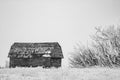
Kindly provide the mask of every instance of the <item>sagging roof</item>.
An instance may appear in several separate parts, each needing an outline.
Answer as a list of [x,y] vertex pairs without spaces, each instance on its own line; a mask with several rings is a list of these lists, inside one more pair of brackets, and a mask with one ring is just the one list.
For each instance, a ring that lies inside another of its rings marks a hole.
[[22,56],[27,57],[32,57],[33,54],[37,54],[35,55],[39,54],[37,55],[42,54],[40,55],[44,54],[42,55],[46,54],[50,54],[51,57],[63,58],[63,55],[61,47],[58,42],[53,42],[39,43],[17,43],[19,42],[15,43],[12,45],[8,55],[8,57],[24,57]]

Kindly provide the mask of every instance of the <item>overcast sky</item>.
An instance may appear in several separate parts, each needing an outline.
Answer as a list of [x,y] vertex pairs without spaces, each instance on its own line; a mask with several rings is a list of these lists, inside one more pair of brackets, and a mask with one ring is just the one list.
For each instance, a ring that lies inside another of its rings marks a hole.
[[[5,61],[6,59],[7,61],[7,56],[11,45],[15,42],[59,42],[62,47],[65,58],[66,59],[68,54],[73,51],[73,46],[74,46],[79,42],[84,43],[89,42],[89,35],[90,35],[94,33],[94,27],[99,26],[116,25],[120,25],[120,0],[0,0],[0,65],[4,65]],[[64,59],[63,63],[67,62]]]

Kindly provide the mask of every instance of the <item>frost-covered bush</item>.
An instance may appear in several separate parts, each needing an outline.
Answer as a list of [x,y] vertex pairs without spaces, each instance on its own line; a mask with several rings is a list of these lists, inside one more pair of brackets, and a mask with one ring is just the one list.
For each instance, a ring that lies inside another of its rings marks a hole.
[[119,67],[120,65],[120,26],[114,27],[116,26],[108,26],[110,27],[105,28],[107,27],[103,28],[99,27],[94,28],[96,29],[96,33],[93,35],[91,37],[93,41],[91,45],[89,46],[91,47],[86,47],[80,46],[80,45],[79,43],[79,47],[77,48],[76,48],[71,57],[69,60],[70,60],[70,66],[73,67],[83,67],[98,66],[102,66],[115,67]]

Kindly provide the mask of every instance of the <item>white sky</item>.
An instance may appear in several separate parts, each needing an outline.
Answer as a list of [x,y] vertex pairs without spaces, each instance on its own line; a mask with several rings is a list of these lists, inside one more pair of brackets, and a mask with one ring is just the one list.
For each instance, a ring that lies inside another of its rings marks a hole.
[[[80,42],[85,43],[89,42],[89,35],[93,34],[95,26],[99,26],[100,25],[104,26],[109,25],[114,25],[112,24],[119,25],[120,23],[120,0],[0,0],[0,65],[4,65],[5,64],[5,60],[7,60],[7,56],[11,45],[15,42],[59,42],[62,47],[65,58],[66,59],[68,53],[73,51],[73,46],[80,41]],[[63,63],[65,64],[67,60],[64,60]]]

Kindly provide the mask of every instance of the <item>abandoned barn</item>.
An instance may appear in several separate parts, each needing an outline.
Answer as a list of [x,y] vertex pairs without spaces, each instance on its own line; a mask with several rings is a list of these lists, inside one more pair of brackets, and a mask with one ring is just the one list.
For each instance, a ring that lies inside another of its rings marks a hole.
[[63,55],[61,47],[58,42],[49,42],[45,43],[15,43],[12,45],[8,55],[9,59],[10,57],[9,67],[14,67],[18,66],[19,67],[31,67],[29,66],[34,67],[40,66],[45,67],[59,67],[61,66],[61,62],[63,57]]

